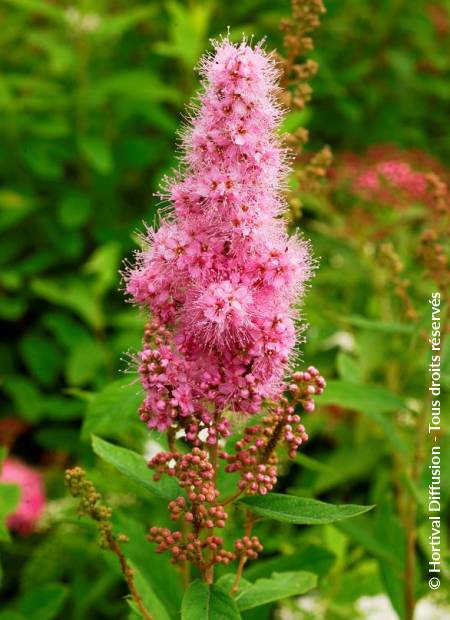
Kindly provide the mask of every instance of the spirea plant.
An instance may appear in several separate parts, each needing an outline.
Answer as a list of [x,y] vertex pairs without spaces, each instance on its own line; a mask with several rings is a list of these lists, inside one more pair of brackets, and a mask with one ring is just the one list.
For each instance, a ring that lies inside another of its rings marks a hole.
[[[137,253],[135,265],[125,270],[126,291],[148,316],[141,353],[136,358],[144,397],[139,417],[157,439],[166,434],[168,447],[149,459],[146,485],[156,492],[163,483],[173,528],[149,522],[148,539],[157,553],[168,553],[182,575],[186,590],[181,612],[182,618],[239,618],[242,611],[288,596],[301,594],[315,586],[316,575],[303,571],[273,574],[266,584],[242,580],[244,565],[264,552],[264,541],[252,532],[256,521],[268,517],[289,523],[310,524],[327,523],[365,512],[366,507],[329,505],[314,500],[272,492],[277,484],[279,462],[294,458],[299,447],[308,439],[301,416],[314,410],[314,399],[325,389],[325,381],[317,369],[295,370],[295,348],[301,328],[300,303],[314,266],[309,245],[298,233],[289,235],[283,215],[286,210],[285,183],[289,168],[289,153],[283,145],[279,130],[282,112],[277,81],[279,72],[275,58],[259,44],[252,46],[245,39],[237,45],[225,39],[215,43],[213,53],[205,56],[200,64],[203,87],[182,137],[182,154],[179,171],[165,183],[163,196],[169,203],[158,228],[148,228],[142,250]],[[68,471],[66,480],[74,495],[81,497],[81,512],[98,522],[103,545],[116,553],[140,615],[158,620],[161,614],[146,606],[133,579],[133,572],[120,545],[125,539],[112,533],[111,511],[100,503],[100,495],[79,469]],[[98,454],[135,480],[144,476],[140,457],[98,439],[93,444]],[[226,531],[231,518],[243,527],[240,535],[232,541]],[[219,564],[230,568],[216,583],[214,569]],[[221,480],[230,475],[232,490]]]

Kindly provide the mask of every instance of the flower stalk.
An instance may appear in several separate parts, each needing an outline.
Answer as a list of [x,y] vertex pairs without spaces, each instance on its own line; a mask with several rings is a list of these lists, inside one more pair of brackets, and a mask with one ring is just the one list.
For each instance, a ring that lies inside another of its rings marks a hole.
[[115,554],[119,561],[122,573],[127,583],[130,593],[138,608],[142,616],[146,620],[155,620],[146,608],[136,588],[134,581],[134,571],[127,561],[121,549],[120,544],[128,542],[128,538],[122,534],[114,536],[111,522],[112,510],[101,502],[102,496],[96,489],[92,482],[86,478],[86,474],[83,469],[79,467],[66,470],[65,477],[65,482],[72,496],[80,500],[79,502],[78,515],[90,517],[96,522],[100,536],[99,543],[102,548],[111,550]]

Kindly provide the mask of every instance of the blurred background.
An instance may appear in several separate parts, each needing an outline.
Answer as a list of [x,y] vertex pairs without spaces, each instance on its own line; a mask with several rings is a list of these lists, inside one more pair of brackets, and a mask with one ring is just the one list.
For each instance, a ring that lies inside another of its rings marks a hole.
[[[228,31],[238,40],[243,32],[267,39],[267,48],[282,48],[279,20],[291,14],[288,0],[194,1],[96,0],[3,0],[0,10],[0,313],[2,336],[0,347],[0,441],[19,462],[28,464],[45,480],[45,509],[37,527],[26,521],[2,535],[2,620],[69,618],[128,618],[117,561],[96,549],[94,528],[79,523],[64,490],[63,469],[75,463],[96,464],[88,439],[92,432],[142,452],[147,436],[135,413],[141,398],[119,371],[128,368],[127,352],[139,349],[145,317],[124,302],[118,271],[124,258],[131,256],[144,221],[154,222],[158,200],[152,195],[176,163],[176,136],[186,104],[199,84],[193,68],[212,38]],[[427,558],[425,521],[421,527],[420,499],[426,488],[425,479],[404,480],[415,453],[415,429],[426,387],[427,350],[417,335],[427,325],[428,296],[438,286],[415,259],[419,236],[431,225],[431,199],[418,180],[431,171],[445,181],[450,150],[449,124],[450,6],[449,0],[329,0],[310,56],[319,63],[319,72],[312,82],[313,100],[304,111],[290,113],[286,129],[307,128],[310,133],[307,154],[329,144],[335,160],[315,195],[302,195],[303,209],[290,218],[310,237],[322,264],[309,292],[305,315],[310,324],[302,356],[306,365],[317,365],[332,387],[307,424],[311,439],[295,466],[283,478],[284,489],[334,502],[379,503],[381,509],[356,526],[324,527],[319,531],[276,526],[267,553],[293,554],[297,544],[311,545],[323,585],[306,603],[289,602],[279,611],[271,608],[254,617],[313,618],[403,618],[404,542],[400,496],[411,484],[419,512],[416,597],[428,594],[423,572]],[[128,496],[128,486],[108,468],[92,474],[105,481],[123,527],[138,528],[131,516],[148,513],[148,499]],[[425,599],[421,619],[450,618],[443,589],[434,600]],[[361,174],[377,174],[385,163],[401,165],[400,172],[377,185],[361,183]],[[403,263],[399,271],[378,253],[378,241],[389,241]],[[404,278],[414,314],[406,314],[396,275]],[[450,371],[448,346],[443,358],[443,383],[448,386]],[[164,506],[150,504],[152,519],[165,518]],[[449,475],[442,496],[448,498]],[[147,561],[154,561],[150,544]]]

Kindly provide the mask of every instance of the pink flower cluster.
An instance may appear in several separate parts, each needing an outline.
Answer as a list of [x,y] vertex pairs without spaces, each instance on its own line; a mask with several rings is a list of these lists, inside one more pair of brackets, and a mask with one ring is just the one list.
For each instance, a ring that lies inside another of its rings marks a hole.
[[282,387],[282,378],[296,340],[295,321],[298,317],[293,305],[299,298],[312,271],[308,245],[296,236],[289,237],[281,215],[286,206],[282,197],[283,180],[287,172],[286,156],[277,134],[281,113],[276,102],[276,69],[274,59],[258,45],[252,48],[244,41],[236,46],[226,39],[215,45],[214,54],[203,59],[201,66],[204,88],[188,129],[184,132],[182,170],[167,186],[168,197],[173,207],[172,215],[165,218],[157,231],[149,228],[144,250],[138,254],[136,266],[125,274],[126,287],[133,300],[149,309],[154,319],[139,360],[142,383],[146,392],[146,399],[141,409],[141,417],[150,427],[163,431],[175,422],[182,424],[190,441],[194,442],[203,428],[208,429],[208,443],[213,444],[229,431],[225,421],[222,429],[212,428],[212,415],[229,410],[252,414],[258,412],[263,399],[279,397]]
[[0,482],[14,484],[18,485],[20,489],[20,497],[19,504],[14,513],[7,518],[7,526],[12,530],[17,532],[22,535],[29,534],[33,531],[42,513],[46,503],[45,489],[41,474],[28,465],[17,459],[13,458],[7,458],[3,465],[2,472],[0,476]]
[[375,201],[383,205],[395,206],[401,208],[405,207],[412,202],[420,202],[427,205],[432,206],[435,200],[433,193],[433,184],[430,180],[430,173],[439,177],[444,183],[448,181],[448,171],[438,162],[419,150],[403,150],[388,144],[370,147],[365,154],[345,153],[338,158],[329,174],[330,178],[339,189],[346,186],[350,189],[352,193],[367,200]]
[[394,160],[392,161],[382,161],[361,173],[355,180],[353,184],[353,189],[367,197],[375,197],[383,194],[386,188],[396,189],[402,192],[411,200],[421,200],[425,197],[427,189],[427,181],[425,175],[412,169],[409,163]]

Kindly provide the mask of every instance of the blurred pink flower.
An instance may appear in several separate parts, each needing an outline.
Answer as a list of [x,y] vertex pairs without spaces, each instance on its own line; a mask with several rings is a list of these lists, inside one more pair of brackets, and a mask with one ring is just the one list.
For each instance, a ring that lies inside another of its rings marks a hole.
[[32,532],[44,509],[46,502],[45,490],[42,475],[34,469],[20,460],[13,458],[7,458],[3,465],[0,481],[6,483],[17,484],[20,488],[20,497],[19,504],[15,512],[7,518],[7,526],[12,530],[24,535]]
[[375,201],[383,205],[405,208],[413,202],[418,202],[429,205],[433,204],[434,196],[428,178],[430,172],[438,175],[444,182],[448,181],[448,173],[440,163],[418,150],[402,150],[390,145],[381,145],[369,148],[365,154],[345,153],[338,158],[329,176],[338,187],[346,183],[353,194],[369,201]]
[[384,161],[377,164],[363,172],[355,179],[353,186],[356,192],[360,191],[366,194],[372,195],[382,192],[383,188],[388,185],[393,189],[401,190],[410,200],[421,200],[425,198],[427,189],[427,182],[424,174],[413,170],[409,163],[398,161]]

